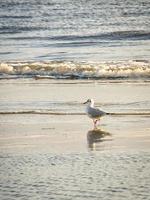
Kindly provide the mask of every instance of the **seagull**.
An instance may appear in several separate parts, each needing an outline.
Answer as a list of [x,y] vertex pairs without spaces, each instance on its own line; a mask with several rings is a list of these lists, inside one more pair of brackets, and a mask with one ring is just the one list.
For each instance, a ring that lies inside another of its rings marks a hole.
[[86,111],[86,113],[89,117],[90,118],[93,120],[94,125],[94,129],[97,129],[97,126],[96,125],[99,120],[100,122],[100,118],[107,114],[106,112],[105,114],[105,112],[98,109],[94,107],[94,100],[92,99],[88,99],[87,101],[82,104],[87,104]]

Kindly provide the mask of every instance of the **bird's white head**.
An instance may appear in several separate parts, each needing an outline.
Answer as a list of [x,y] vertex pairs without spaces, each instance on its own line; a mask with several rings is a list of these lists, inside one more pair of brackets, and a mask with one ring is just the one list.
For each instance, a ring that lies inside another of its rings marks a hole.
[[89,106],[94,107],[94,100],[92,99],[88,99],[87,101],[82,104],[87,104]]

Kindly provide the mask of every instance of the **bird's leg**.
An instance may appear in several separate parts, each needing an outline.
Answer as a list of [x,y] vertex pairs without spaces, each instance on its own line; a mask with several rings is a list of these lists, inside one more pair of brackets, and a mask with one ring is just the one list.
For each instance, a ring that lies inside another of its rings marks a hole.
[[96,124],[98,120],[94,120],[93,118],[94,128],[94,129],[98,129],[97,128]]
[[99,126],[100,122],[100,119],[95,119],[97,120],[93,120],[94,124],[94,129],[97,129],[97,121]]
[[99,126],[100,124],[100,119],[97,120],[98,124]]

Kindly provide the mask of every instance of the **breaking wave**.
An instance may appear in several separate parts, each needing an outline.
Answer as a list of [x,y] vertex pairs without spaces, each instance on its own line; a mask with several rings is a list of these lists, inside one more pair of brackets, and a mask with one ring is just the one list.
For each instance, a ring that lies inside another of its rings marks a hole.
[[124,79],[128,78],[137,79],[141,78],[144,79],[149,79],[150,77],[150,61],[146,60],[135,60],[133,61],[121,61],[117,62],[113,61],[109,62],[81,62],[53,61],[46,61],[36,62],[32,61],[28,62],[24,61],[24,62],[15,61],[9,62],[1,62],[0,65],[0,79],[25,78],[45,79],[43,78],[52,79],[106,79]]

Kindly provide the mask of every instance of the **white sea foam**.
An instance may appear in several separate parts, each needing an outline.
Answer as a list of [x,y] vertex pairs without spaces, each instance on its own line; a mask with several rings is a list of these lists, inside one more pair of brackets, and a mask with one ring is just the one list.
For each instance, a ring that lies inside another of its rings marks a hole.
[[150,78],[150,62],[148,61],[131,61],[109,62],[101,62],[97,63],[91,62],[80,62],[50,61],[41,62],[17,62],[1,63],[0,66],[0,72],[1,74],[14,75],[26,75],[27,77],[48,78],[79,79],[85,79],[89,79],[116,78]]
[[13,72],[14,70],[13,66],[10,65],[6,63],[0,63],[0,73],[4,73],[9,74]]

